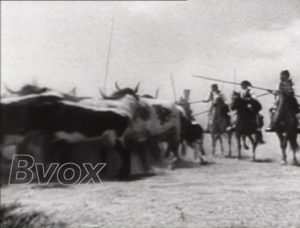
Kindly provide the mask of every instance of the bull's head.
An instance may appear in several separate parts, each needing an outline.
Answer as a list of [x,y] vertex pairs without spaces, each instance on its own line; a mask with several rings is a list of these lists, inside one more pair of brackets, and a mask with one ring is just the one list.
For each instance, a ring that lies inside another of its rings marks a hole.
[[118,82],[115,82],[115,88],[118,90],[115,92],[110,96],[105,95],[103,91],[100,88],[99,91],[100,95],[105,99],[119,99],[125,96],[126,95],[130,95],[134,97],[134,98],[138,100],[139,98],[137,94],[139,87],[140,83],[139,82],[135,88],[136,89],[126,88],[120,88],[120,85],[119,87]]

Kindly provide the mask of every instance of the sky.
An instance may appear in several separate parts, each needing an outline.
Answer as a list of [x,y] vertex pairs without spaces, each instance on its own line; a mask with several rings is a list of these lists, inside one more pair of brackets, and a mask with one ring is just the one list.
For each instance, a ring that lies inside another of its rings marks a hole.
[[[48,2],[36,1],[14,2],[6,1],[1,3],[1,88],[5,84],[14,89],[18,89],[25,84],[35,82],[42,86],[46,86],[65,92],[76,86],[79,95],[99,96],[98,88],[103,86],[106,68],[110,34],[113,17],[114,23],[106,89],[108,94],[114,90],[114,82],[118,81],[121,87],[132,87],[141,82],[140,93],[154,94],[156,89],[160,87],[160,98],[174,100],[170,75],[173,75],[177,99],[182,93],[183,89],[191,89],[191,100],[200,100],[207,98],[211,82],[191,77],[196,74],[220,79],[239,82],[246,79],[251,81],[253,85],[270,88],[276,88],[280,71],[286,69],[290,70],[296,85],[296,93],[300,94],[300,0],[189,0],[187,1],[128,1],[114,2],[100,1]],[[231,85],[218,84],[228,98],[233,89],[240,89]],[[272,105],[272,95],[261,98],[265,111]],[[192,109],[196,112],[208,110],[208,104],[194,104]],[[256,91],[258,95],[264,91]]]

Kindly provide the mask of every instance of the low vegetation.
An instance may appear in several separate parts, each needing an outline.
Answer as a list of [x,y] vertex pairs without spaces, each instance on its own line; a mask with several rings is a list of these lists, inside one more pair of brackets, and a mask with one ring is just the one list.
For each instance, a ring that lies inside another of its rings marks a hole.
[[15,203],[13,204],[7,204],[1,205],[0,212],[0,227],[11,228],[53,228],[61,228],[66,227],[64,223],[60,222],[52,222],[50,218],[44,214],[45,213],[35,211],[29,212],[21,212],[22,205]]

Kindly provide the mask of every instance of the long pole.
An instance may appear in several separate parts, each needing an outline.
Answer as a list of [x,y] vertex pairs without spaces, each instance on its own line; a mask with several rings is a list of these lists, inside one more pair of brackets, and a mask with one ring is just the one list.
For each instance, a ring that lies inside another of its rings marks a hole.
[[[228,84],[237,85],[239,85],[239,83],[229,81],[218,79],[208,77],[199,75],[193,75],[193,77],[199,78],[212,81],[220,82]],[[255,86],[251,86],[252,88],[260,90],[276,92],[276,90],[266,88],[262,87]],[[295,95],[296,97],[300,97],[299,95]]]
[[[192,104],[203,103],[203,100],[197,100],[199,101],[194,101],[188,102],[186,103]],[[268,91],[267,93],[263,93],[256,96],[257,98],[262,97],[267,95],[271,95],[270,94]]]
[[256,96],[257,98],[262,97],[267,95],[271,95],[270,94],[268,91],[267,93],[263,93]]
[[172,85],[173,90],[173,94],[175,102],[177,101],[177,99],[175,85],[172,73],[170,73],[170,77]]
[[196,113],[192,115],[193,117],[204,114],[208,113],[210,110],[205,110],[207,111],[201,111],[203,112]]
[[110,62],[111,50],[112,42],[114,27],[115,19],[113,15],[111,28],[110,35],[109,44],[107,56],[106,63],[105,75],[104,77],[103,90],[105,93],[106,87],[106,86],[108,75]]
[[[234,82],[236,83],[237,79],[236,68],[234,68]],[[234,90],[236,90],[236,85],[235,83],[234,86]]]

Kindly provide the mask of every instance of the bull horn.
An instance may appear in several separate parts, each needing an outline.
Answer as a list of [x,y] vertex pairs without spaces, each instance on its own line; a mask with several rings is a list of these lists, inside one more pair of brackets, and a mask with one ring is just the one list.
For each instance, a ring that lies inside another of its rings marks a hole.
[[102,88],[99,88],[99,92],[102,97],[102,98],[107,99],[109,97],[107,96],[106,96],[102,90],[100,89]]
[[121,89],[119,86],[117,81],[116,80],[115,85],[116,88],[119,92]]
[[155,92],[155,98],[157,99],[159,96],[160,88],[158,87]]
[[68,94],[73,95],[71,96],[76,96],[76,94],[77,90],[76,92],[77,88],[75,87],[73,87]]
[[134,92],[137,93],[140,85],[140,81],[135,88]]
[[21,92],[19,91],[14,91],[11,89],[5,84],[5,86],[4,84],[5,88],[9,93],[14,94],[18,94]]

